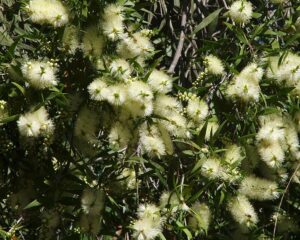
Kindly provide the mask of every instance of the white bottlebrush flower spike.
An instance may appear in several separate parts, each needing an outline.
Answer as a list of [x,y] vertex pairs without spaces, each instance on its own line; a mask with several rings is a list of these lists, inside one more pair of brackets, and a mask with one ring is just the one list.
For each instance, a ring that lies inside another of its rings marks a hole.
[[235,221],[241,225],[241,226],[250,227],[258,223],[258,218],[256,213],[252,205],[247,198],[243,195],[239,195],[237,196],[232,198],[228,204],[228,208],[231,214]]
[[140,143],[145,153],[146,153],[150,156],[154,157],[156,156],[160,157],[161,156],[166,155],[166,151],[164,143],[161,137],[157,135],[147,135],[141,134],[140,137]]
[[154,91],[161,93],[167,93],[171,91],[172,89],[172,78],[166,74],[166,73],[161,70],[158,70],[154,69],[149,76],[147,83],[152,87]]
[[172,155],[174,152],[174,147],[172,139],[169,133],[165,127],[161,124],[158,124],[159,132],[160,130],[161,137],[165,146],[166,152],[168,155]]
[[117,51],[121,57],[126,58],[133,58],[137,57],[143,59],[148,57],[154,50],[153,44],[152,43],[149,38],[140,32],[137,32],[129,36],[124,36],[122,40],[118,45],[117,47]]
[[274,168],[282,167],[281,166],[285,158],[286,152],[291,153],[291,157],[298,159],[297,158],[299,151],[299,141],[296,126],[289,117],[278,114],[271,114],[265,115],[259,117],[261,127],[258,131],[256,138],[257,142],[258,151],[262,159],[269,167]]
[[239,188],[239,192],[243,195],[247,196],[248,198],[262,201],[265,200],[272,200],[278,198],[279,196],[278,186],[277,186],[276,182],[268,181],[270,180],[260,178],[253,176],[246,176],[242,181]]
[[151,89],[148,84],[145,83],[141,81],[132,81],[128,86],[128,96],[134,101],[136,101],[142,103],[147,103],[153,100],[153,94]]
[[96,197],[95,192],[95,190],[91,188],[86,188],[82,191],[81,200],[81,204],[83,205],[82,208],[85,208],[85,206],[89,206],[92,205],[95,201]]
[[143,124],[139,129],[140,143],[142,150],[150,156],[153,157],[160,157],[164,155],[166,155],[166,149],[162,137],[161,139],[161,134],[157,126],[153,125],[151,126],[147,126],[147,124]]
[[227,163],[231,165],[234,164],[240,163],[243,158],[242,154],[241,147],[235,144],[231,144],[226,147],[226,152],[225,150],[224,158]]
[[91,216],[84,214],[80,216],[79,224],[80,230],[83,232],[89,232],[95,235],[100,231],[100,225],[101,227],[99,216]]
[[187,113],[194,121],[199,122],[203,121],[208,115],[209,114],[209,110],[208,106],[205,101],[204,101],[197,98],[193,99],[190,99],[188,102],[187,109],[186,107]]
[[116,76],[125,80],[129,78],[132,72],[132,70],[130,64],[124,59],[119,58],[114,60],[110,63],[110,67],[109,67],[112,74]]
[[180,138],[187,138],[189,134],[187,126],[187,122],[186,118],[179,113],[174,112],[165,118],[167,118],[167,120],[161,120],[160,123],[167,129],[170,134],[171,135]]
[[19,131],[22,136],[29,137],[47,136],[52,134],[54,129],[54,125],[51,119],[49,119],[48,113],[44,107],[42,107],[37,110],[33,112],[29,112],[24,114],[25,115],[21,115],[17,123],[18,125]]
[[203,164],[202,165],[201,170],[201,174],[206,177],[210,179],[217,179],[221,177],[223,170],[220,162],[219,159],[211,158],[206,160],[205,160]]
[[99,130],[99,125],[100,125],[99,121],[100,117],[99,113],[90,109],[87,105],[83,105],[79,110],[75,123],[74,128],[74,143],[78,149],[85,154],[89,156],[91,156],[96,153],[95,152],[95,144],[98,144],[98,140],[97,138]]
[[95,114],[89,109],[85,106],[80,110],[75,125],[75,132],[74,132],[76,136],[81,137],[86,136],[84,137],[89,137],[94,138],[91,136],[96,136],[96,131],[98,123],[97,122],[97,115]]
[[153,106],[152,102],[142,102],[131,100],[127,100],[124,105],[126,111],[130,112],[133,118],[149,116],[153,113]]
[[82,206],[83,213],[80,218],[79,225],[82,231],[85,232],[89,232],[95,235],[100,231],[101,221],[101,213],[104,206],[104,194],[102,190],[98,189],[85,188],[83,191],[81,198],[81,208]]
[[203,176],[211,180],[216,180],[220,179],[224,181],[232,183],[239,179],[240,175],[237,167],[230,166],[229,164],[222,162],[220,158],[215,157],[211,157],[211,158],[206,159],[202,164],[200,171]]
[[106,83],[105,78],[98,78],[93,81],[93,82],[88,85],[88,91],[90,95],[91,99],[98,101],[102,101],[102,100],[106,99],[109,93],[108,87]]
[[164,191],[160,197],[160,208],[163,209],[167,207],[168,206],[170,206],[170,209],[173,211],[171,212],[175,212],[179,209],[180,201],[176,193],[165,192]]
[[96,114],[86,106],[85,106],[80,109],[77,118],[75,122],[74,133],[75,137],[82,141],[91,142],[95,141],[98,127],[99,123],[99,116]]
[[53,63],[49,61],[40,61],[33,60],[23,63],[23,64],[21,68],[22,73],[31,86],[37,89],[43,89],[52,87],[57,85],[57,73],[58,69],[56,68],[55,63]]
[[114,41],[120,38],[122,35],[124,31],[123,17],[122,12],[122,7],[119,5],[115,4],[111,4],[107,6],[106,6],[103,13],[101,25],[103,30],[104,35],[108,37],[110,40]]
[[98,190],[86,188],[86,190],[85,188],[81,197],[81,203],[83,211],[91,216],[96,216],[100,213],[104,206],[104,195],[102,191],[103,190]]
[[175,98],[170,96],[164,95],[157,95],[154,102],[154,113],[163,117],[168,118],[174,111],[179,112],[183,111],[182,110],[182,106],[180,102]]
[[[9,116],[7,102],[3,100],[0,100],[0,120],[5,118]],[[0,126],[4,124],[0,123]]]
[[125,126],[119,122],[116,122],[112,127],[108,136],[109,142],[112,145],[120,147],[118,148],[123,148],[127,146],[129,142],[132,137],[128,128],[128,126]]
[[168,209],[172,211],[170,212],[173,214],[180,210],[183,211],[189,211],[190,209],[184,201],[183,197],[176,194],[179,194],[175,192],[170,192],[164,191],[160,197],[160,207],[162,211],[167,211]]
[[192,229],[196,231],[199,230],[203,230],[207,231],[209,227],[211,220],[211,212],[209,208],[206,204],[198,202],[197,202],[193,204],[191,208],[191,215],[192,215],[188,220],[188,224]]
[[213,55],[209,55],[204,58],[204,62],[206,67],[206,69],[208,72],[208,73],[216,75],[220,75],[224,74],[224,66],[221,60],[217,57]]
[[244,0],[239,0],[234,2],[233,2],[229,9],[229,15],[232,20],[237,23],[242,24],[248,23],[252,17],[253,13],[253,8],[251,2]]
[[255,83],[259,83],[263,77],[264,71],[261,67],[259,67],[257,63],[250,63],[243,69],[239,75],[243,77],[248,79],[250,81]]
[[75,53],[78,48],[80,48],[79,37],[79,29],[77,29],[77,27],[73,25],[70,25],[65,28],[65,29],[62,40],[63,44],[64,47],[66,51],[72,54],[76,54]]
[[158,219],[159,221],[160,215],[160,210],[156,205],[152,204],[143,204],[139,205],[137,212],[138,217],[141,218],[149,218],[154,220],[154,221]]
[[244,102],[256,102],[259,100],[259,96],[261,91],[260,88],[259,83],[262,78],[263,74],[263,72],[262,68],[258,67],[258,65],[254,63],[250,63],[252,64],[247,65],[238,75],[234,77],[230,84],[227,86],[226,93],[229,98],[236,99],[240,100]]
[[43,220],[46,224],[48,229],[54,230],[56,229],[60,222],[60,216],[58,212],[54,210],[55,211],[47,211],[43,212],[42,216]]
[[263,125],[259,130],[256,137],[258,141],[268,142],[270,143],[274,143],[278,142],[283,141],[285,135],[285,131],[283,127],[283,125],[279,126],[273,125],[271,121],[270,123]]
[[154,240],[158,235],[162,233],[162,225],[164,220],[161,216],[160,214],[160,210],[156,205],[152,204],[141,204],[138,208],[138,213],[137,211],[138,219],[133,222],[132,227],[134,231],[134,238],[140,240]]
[[124,104],[125,100],[126,100],[127,94],[126,88],[124,85],[120,84],[116,85],[113,85],[108,87],[107,90],[106,100],[111,104],[116,106]]
[[40,24],[49,24],[54,26],[55,27],[59,27],[63,26],[67,24],[69,20],[68,12],[67,8],[63,5],[61,1],[57,0],[30,0],[27,6],[26,7],[28,10],[31,21]]
[[133,237],[138,240],[154,240],[161,232],[162,234],[162,228],[160,224],[153,222],[153,220],[148,218],[143,218],[135,221],[134,222],[132,226],[132,228],[134,231]]
[[290,52],[283,56],[279,56],[271,57],[267,60],[269,65],[267,71],[267,77],[271,79],[276,83],[279,85],[286,85],[291,87],[296,86],[300,79],[300,57],[297,55]]
[[261,144],[258,145],[258,151],[262,160],[269,166],[272,168],[277,168],[281,166],[284,160],[285,156],[284,151],[279,143],[272,143],[267,145]]
[[298,136],[297,127],[295,123],[290,119],[285,119],[284,125],[285,135],[285,144],[284,148],[288,148],[286,150],[289,152],[295,157],[299,154],[299,140]]
[[100,34],[98,29],[97,26],[90,26],[85,30],[82,41],[82,45],[81,47],[86,57],[90,55],[99,58],[102,54],[105,41],[103,36]]
[[130,190],[134,189],[138,186],[139,182],[137,179],[136,173],[134,169],[126,168],[125,167],[121,173],[120,178],[120,179],[124,179],[123,181],[125,182],[127,189],[131,189]]

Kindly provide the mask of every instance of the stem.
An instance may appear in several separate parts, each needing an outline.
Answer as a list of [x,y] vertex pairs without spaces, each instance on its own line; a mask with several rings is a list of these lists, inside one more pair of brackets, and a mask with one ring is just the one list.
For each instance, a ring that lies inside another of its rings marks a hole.
[[186,0],[185,2],[182,9],[181,27],[181,30],[178,44],[176,50],[176,51],[171,64],[168,70],[168,73],[174,73],[174,71],[182,54],[182,51],[185,38],[185,31],[187,20],[187,13],[188,5]]
[[[280,209],[283,203],[283,200],[286,194],[291,183],[293,178],[300,167],[300,162],[295,169],[288,182],[282,196],[280,200],[280,202],[278,206],[278,210]],[[273,232],[272,240],[275,240],[276,232],[277,225],[278,219],[278,217],[276,217],[275,220]]]

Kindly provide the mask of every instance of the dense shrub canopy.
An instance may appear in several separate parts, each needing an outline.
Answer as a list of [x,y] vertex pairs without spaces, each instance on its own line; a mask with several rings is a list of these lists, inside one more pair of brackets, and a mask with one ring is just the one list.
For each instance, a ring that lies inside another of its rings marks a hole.
[[299,141],[300,121],[300,57],[299,53],[300,5],[297,0],[236,0],[175,1],[159,0],[148,1],[56,0],[0,0],[0,45],[1,49],[0,116],[1,147],[0,176],[0,236],[4,239],[134,239],[142,240],[161,239],[299,239],[300,161]]

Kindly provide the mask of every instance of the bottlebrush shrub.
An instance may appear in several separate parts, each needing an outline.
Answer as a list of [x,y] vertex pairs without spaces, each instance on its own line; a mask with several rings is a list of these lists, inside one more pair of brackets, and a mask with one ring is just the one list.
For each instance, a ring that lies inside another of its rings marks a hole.
[[[264,4],[253,1],[232,1],[229,6],[223,1],[224,9],[219,9],[219,2],[207,8],[214,11],[197,26],[198,30],[185,37],[185,41],[191,41],[190,47],[195,45],[195,39],[203,45],[191,60],[183,58],[182,61],[190,61],[198,77],[191,82],[168,73],[164,57],[156,47],[164,34],[153,36],[155,32],[146,28],[145,14],[150,12],[152,3],[133,1],[69,1],[51,0],[3,1],[1,37],[1,70],[0,99],[1,162],[0,167],[1,199],[0,234],[6,239],[186,239],[273,239],[277,238],[296,239],[299,235],[299,141],[298,136],[300,119],[299,96],[299,61],[297,29],[297,8],[289,1],[268,1]],[[192,11],[203,6],[192,1],[178,6]],[[202,40],[206,32],[211,31],[211,26],[219,30],[207,40]],[[217,40],[221,42],[225,46],[216,48]]]
[[[152,32],[134,23],[132,17],[132,2],[94,4],[90,6],[91,15],[85,19],[76,13],[76,3],[69,3],[56,0],[31,0],[22,4],[15,3],[6,9],[7,16],[14,11],[24,18],[18,22],[18,28],[24,35],[23,46],[16,44],[14,49],[7,49],[10,53],[3,65],[10,77],[9,81],[2,86],[6,89],[13,88],[2,97],[1,104],[1,118],[4,124],[2,130],[4,134],[3,144],[8,148],[2,151],[7,167],[2,169],[3,181],[8,183],[4,188],[3,203],[7,215],[3,216],[1,224],[5,228],[17,221],[22,228],[20,234],[32,239],[53,239],[58,237],[64,239],[82,236],[94,237],[104,235],[128,234],[138,239],[152,239],[162,234],[166,219],[161,209],[153,203],[147,203],[153,196],[146,197],[144,189],[141,194],[139,188],[149,189],[149,181],[155,183],[161,176],[159,171],[153,172],[161,161],[172,161],[176,155],[173,140],[178,139],[187,139],[192,137],[187,124],[189,115],[197,120],[203,120],[209,112],[206,103],[195,97],[189,102],[189,114],[185,114],[181,101],[173,94],[173,79],[165,70],[158,67],[159,61],[153,61],[155,49],[151,39]],[[126,211],[121,211],[123,203],[128,206]],[[187,209],[187,206],[180,204],[180,209]],[[168,197],[163,207],[167,209]],[[14,231],[12,235],[20,235]]]

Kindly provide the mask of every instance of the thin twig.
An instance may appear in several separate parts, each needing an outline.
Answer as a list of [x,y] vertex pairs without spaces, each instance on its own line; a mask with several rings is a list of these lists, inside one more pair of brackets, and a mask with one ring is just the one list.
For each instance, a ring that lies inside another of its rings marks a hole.
[[185,29],[187,21],[187,11],[188,5],[189,4],[185,3],[182,10],[181,26],[181,30],[178,44],[176,50],[176,51],[171,64],[168,70],[168,73],[174,73],[174,71],[176,67],[181,56],[182,51],[185,38]]
[[[280,209],[283,203],[283,200],[293,179],[296,173],[300,167],[300,162],[295,169],[289,180],[288,184],[287,184],[282,196],[280,200],[280,202],[278,206],[278,210]],[[277,218],[276,216],[274,226],[272,239],[275,240],[276,232],[277,224],[278,220],[278,216]]]

